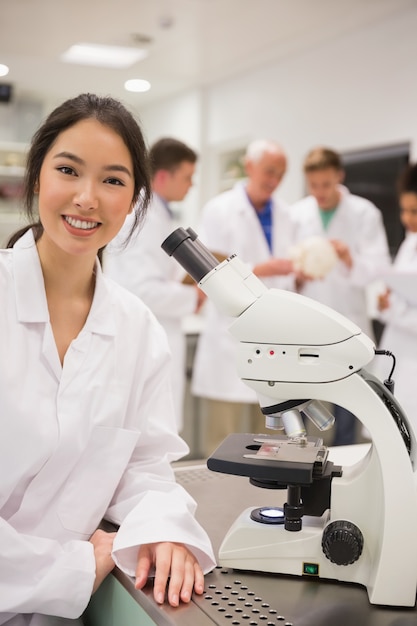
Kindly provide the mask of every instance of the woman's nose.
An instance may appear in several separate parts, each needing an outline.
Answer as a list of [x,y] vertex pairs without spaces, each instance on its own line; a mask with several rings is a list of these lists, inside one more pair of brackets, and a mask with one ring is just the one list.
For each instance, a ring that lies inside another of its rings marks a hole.
[[83,180],[80,184],[74,199],[75,204],[84,210],[89,210],[97,208],[98,204],[98,197],[96,185],[93,181]]

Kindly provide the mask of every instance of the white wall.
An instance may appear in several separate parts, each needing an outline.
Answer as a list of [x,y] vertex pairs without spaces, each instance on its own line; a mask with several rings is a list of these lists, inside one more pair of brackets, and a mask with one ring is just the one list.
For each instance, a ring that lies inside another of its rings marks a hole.
[[[170,136],[185,142],[200,155],[202,151],[202,134],[203,130],[202,113],[202,93],[198,90],[192,90],[182,94],[172,100],[161,102],[150,107],[138,110],[138,116],[143,128],[148,146],[162,137]],[[201,159],[199,159],[194,178],[194,185],[187,195],[185,201],[178,207],[180,211],[179,224],[186,226],[194,226],[199,206],[201,206]]]
[[[200,208],[218,189],[218,152],[245,145],[253,138],[266,137],[278,140],[285,146],[289,156],[289,169],[279,192],[291,203],[303,194],[302,160],[308,150],[316,144],[324,143],[340,151],[407,141],[412,142],[413,158],[417,158],[417,86],[415,64],[417,57],[417,5],[394,17],[376,23],[298,55],[243,74],[230,80],[185,92],[173,98],[137,110],[149,144],[162,136],[170,135],[189,143],[200,155],[194,187],[184,203],[182,221],[193,226],[197,221]],[[0,107],[0,129],[4,140],[27,140],[43,114],[39,103],[22,103],[23,109]]]
[[[202,147],[201,180],[196,198],[203,202],[216,192],[215,159],[218,150],[245,143],[252,138],[265,137],[276,139],[284,145],[289,154],[289,171],[281,187],[281,194],[291,203],[303,194],[302,160],[308,150],[316,144],[326,144],[340,151],[400,142],[412,141],[413,157],[417,158],[417,83],[415,76],[415,60],[417,56],[417,6],[394,18],[374,24],[302,54],[202,89],[199,95],[194,91],[141,111],[141,116],[149,137],[168,132]],[[198,213],[199,205],[192,208]]]

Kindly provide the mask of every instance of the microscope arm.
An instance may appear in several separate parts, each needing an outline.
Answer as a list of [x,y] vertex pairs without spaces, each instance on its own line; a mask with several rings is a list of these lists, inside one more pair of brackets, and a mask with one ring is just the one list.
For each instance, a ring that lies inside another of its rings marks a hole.
[[[373,342],[352,322],[328,307],[308,298],[289,291],[267,288],[237,256],[232,256],[220,263],[199,240],[193,230],[178,228],[162,244],[163,249],[177,260],[195,280],[220,311],[231,318],[230,332],[237,339],[237,372],[245,383],[254,388],[252,382],[262,381],[266,383],[262,392],[255,388],[261,408],[267,417],[267,426],[274,428],[285,427],[287,434],[292,435],[294,421],[301,423],[294,412],[301,409],[323,430],[331,426],[333,422],[327,411],[316,402],[308,408],[309,399],[302,394],[303,385],[307,383],[324,383],[347,378],[371,361],[375,353]],[[278,398],[272,388],[275,383],[292,382],[297,391],[288,406],[288,398]],[[309,413],[319,413],[318,421],[313,417]],[[284,413],[284,425],[281,419]]]

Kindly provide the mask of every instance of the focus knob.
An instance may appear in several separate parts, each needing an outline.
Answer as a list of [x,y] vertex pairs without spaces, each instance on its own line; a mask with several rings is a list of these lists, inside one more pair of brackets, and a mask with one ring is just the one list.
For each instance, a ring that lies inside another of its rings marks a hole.
[[352,564],[358,560],[362,552],[364,541],[363,536],[359,528],[351,522],[344,520],[340,520],[329,523],[324,530],[322,540],[322,548],[325,555],[330,561],[339,565],[347,565]]

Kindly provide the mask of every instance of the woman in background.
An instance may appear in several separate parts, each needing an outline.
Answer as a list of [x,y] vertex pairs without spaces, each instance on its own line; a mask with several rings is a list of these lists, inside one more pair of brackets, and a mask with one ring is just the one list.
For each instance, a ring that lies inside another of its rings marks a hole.
[[[390,351],[395,355],[397,363],[394,374],[395,384],[395,394],[406,414],[417,430],[417,395],[416,391],[417,371],[417,298],[415,293],[410,293],[409,297],[392,290],[387,289],[384,293],[379,296],[378,305],[381,320],[385,325],[379,347]],[[405,238],[400,247],[394,261],[393,268],[393,273],[410,273],[417,280],[417,164],[408,166],[399,181],[400,218],[405,230]]]
[[[33,218],[36,197],[39,220],[13,237],[10,249],[0,251],[0,401],[1,428],[0,451],[2,470],[0,477],[0,625],[53,625],[56,617],[75,619],[83,613],[91,596],[115,564],[136,579],[136,588],[143,588],[149,575],[155,575],[154,596],[162,604],[168,583],[168,602],[174,606],[203,591],[203,573],[215,565],[209,539],[194,517],[195,503],[175,481],[170,463],[189,451],[176,432],[169,381],[169,354],[164,333],[144,303],[103,275],[97,255],[117,233],[141,196],[135,226],[144,218],[150,195],[147,155],[141,131],[131,114],[116,100],[84,94],[65,102],[51,113],[34,137],[28,157],[24,202],[29,216]],[[103,518],[120,527],[116,534],[97,530]]]

